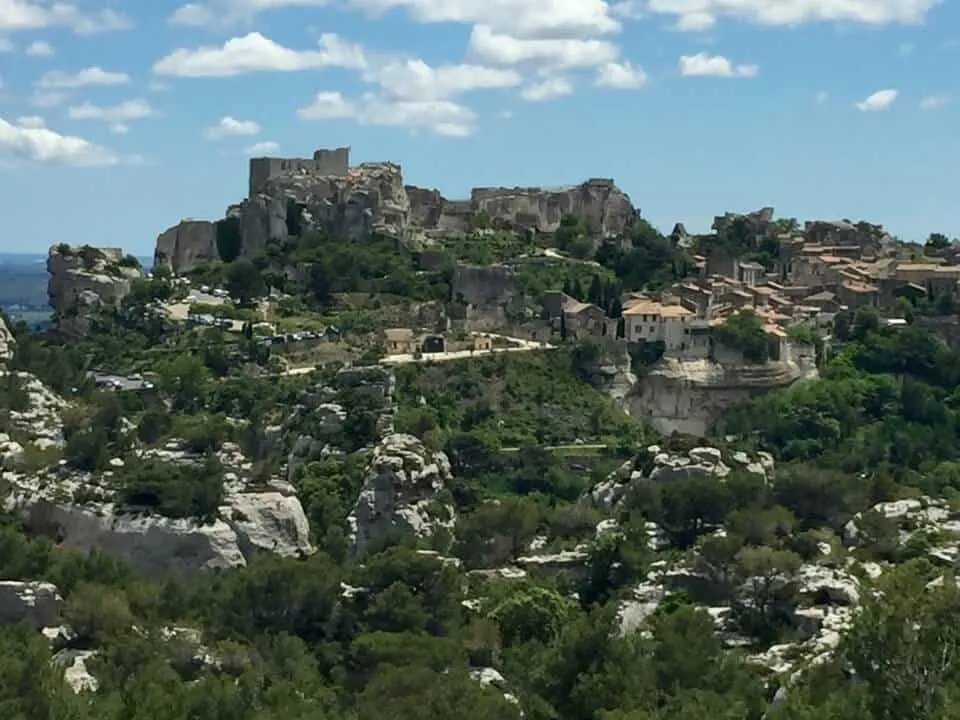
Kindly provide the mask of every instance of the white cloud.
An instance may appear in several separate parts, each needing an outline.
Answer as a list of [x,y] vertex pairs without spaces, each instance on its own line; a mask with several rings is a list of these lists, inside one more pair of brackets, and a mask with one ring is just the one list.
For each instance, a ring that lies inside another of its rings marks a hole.
[[343,41],[336,35],[326,34],[319,39],[320,50],[294,50],[283,46],[258,32],[252,32],[244,36],[230,39],[221,46],[203,46],[193,49],[179,48],[157,61],[152,68],[156,74],[196,78],[205,77],[230,77],[247,73],[269,71],[295,71],[325,67],[337,67],[361,69],[366,65],[366,59],[361,48]]
[[893,24],[912,24],[922,22],[930,10],[939,4],[941,0],[649,0],[647,7],[648,12],[676,17],[678,28],[689,29],[703,29],[723,17],[770,26],[792,26],[815,22],[846,22],[878,26]]
[[385,98],[369,93],[357,99],[348,99],[338,92],[319,92],[311,104],[298,110],[298,116],[305,120],[352,119],[362,125],[404,127],[413,131],[424,130],[451,137],[465,137],[474,133],[476,129],[476,115],[471,109],[450,100],[398,100]]
[[712,28],[716,23],[716,16],[708,12],[699,12],[695,11],[680,15],[675,24],[676,29],[683,32],[700,32]]
[[206,129],[204,133],[208,139],[217,140],[227,137],[234,136],[249,136],[258,134],[261,130],[261,126],[256,122],[249,120],[240,120],[236,119],[231,116],[224,116],[213,126]]
[[[122,102],[112,106],[99,106],[86,102],[78,106],[71,106],[68,110],[69,118],[83,120],[100,120],[125,128],[127,122],[156,116],[156,112],[146,100],[138,98]],[[124,128],[113,131],[121,133],[125,132]]]
[[119,158],[107,149],[78,136],[62,135],[36,122],[37,118],[26,118],[26,125],[16,121],[11,123],[0,117],[0,150],[5,150],[17,157],[37,163],[83,166],[95,166],[114,165],[119,162]]
[[610,62],[599,68],[595,84],[599,86],[617,89],[636,89],[642,87],[648,79],[646,72],[640,67],[632,64],[628,61],[622,62]]
[[482,25],[519,37],[584,37],[614,32],[620,29],[620,23],[613,15],[611,5],[605,0],[475,0],[347,0],[355,7],[379,14],[395,8],[405,8],[416,21],[428,23],[451,22]]
[[541,102],[556,99],[571,94],[574,89],[572,83],[565,78],[556,76],[547,78],[540,82],[525,88],[521,93],[521,97],[527,101],[536,102]]
[[0,31],[13,31],[36,30],[53,27],[65,27],[80,35],[89,35],[132,28],[131,20],[123,14],[109,8],[94,12],[86,12],[74,4],[67,2],[41,2],[37,0],[0,0]]
[[224,25],[244,21],[251,21],[259,12],[286,7],[319,7],[327,4],[327,0],[211,0],[205,3],[188,3],[178,7],[169,19],[170,24],[185,26],[204,27],[216,24]]
[[37,57],[49,57],[53,55],[54,51],[52,46],[49,42],[43,41],[33,41],[26,49],[25,53],[30,56]]
[[468,64],[449,65],[433,68],[419,58],[389,61],[366,74],[366,79],[378,83],[385,94],[397,99],[416,100],[444,99],[463,93],[478,90],[514,87],[521,83],[521,77],[516,71]]
[[531,65],[554,69],[597,66],[615,61],[619,54],[618,48],[612,43],[599,39],[560,38],[522,38],[499,33],[489,26],[479,25],[472,29],[468,45],[468,53],[470,57],[486,62],[503,65]]
[[863,100],[857,103],[855,107],[864,112],[880,111],[889,108],[898,97],[898,91],[894,89],[885,89],[873,93]]
[[681,56],[679,63],[679,69],[682,76],[740,77],[755,77],[759,71],[759,67],[754,64],[744,64],[736,65],[725,57],[702,52],[691,56]]
[[95,85],[100,86],[127,84],[131,79],[126,73],[107,71],[98,66],[86,68],[75,73],[69,73],[61,71],[51,71],[44,74],[37,83],[38,87],[48,89],[57,89],[76,88]]
[[23,128],[32,129],[44,128],[46,125],[45,120],[39,116],[34,115],[32,116],[26,116],[20,117],[15,120],[15,124]]
[[921,109],[929,110],[941,108],[949,104],[951,100],[950,96],[946,94],[935,94],[922,98],[919,105]]
[[279,151],[280,147],[279,143],[272,141],[261,141],[243,149],[243,153],[249,157],[268,156]]

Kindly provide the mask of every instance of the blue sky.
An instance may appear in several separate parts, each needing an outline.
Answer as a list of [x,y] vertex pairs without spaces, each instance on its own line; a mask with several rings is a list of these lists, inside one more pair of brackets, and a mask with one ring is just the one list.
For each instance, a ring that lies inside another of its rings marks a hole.
[[453,199],[483,185],[563,185],[595,176],[614,177],[651,221],[666,232],[679,220],[692,231],[707,231],[713,215],[773,205],[781,217],[865,219],[883,224],[904,239],[921,239],[934,230],[960,237],[960,204],[957,200],[960,135],[960,8],[957,0],[258,0],[208,0],[187,5],[168,0],[0,0],[0,208],[5,216],[0,251],[41,252],[56,241],[116,245],[139,254],[151,254],[157,234],[183,217],[218,218],[245,194],[249,153],[304,157],[318,147],[352,146],[354,161],[389,160],[402,164],[406,183],[438,188]]

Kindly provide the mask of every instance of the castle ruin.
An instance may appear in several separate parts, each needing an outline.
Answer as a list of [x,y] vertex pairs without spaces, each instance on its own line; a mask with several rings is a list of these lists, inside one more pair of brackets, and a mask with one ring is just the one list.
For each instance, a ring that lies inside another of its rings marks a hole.
[[248,197],[252,198],[263,190],[268,180],[283,173],[292,172],[300,172],[325,176],[343,177],[347,175],[350,167],[350,147],[342,147],[334,149],[317,149],[311,158],[283,158],[263,157],[250,159],[249,184],[249,192]]

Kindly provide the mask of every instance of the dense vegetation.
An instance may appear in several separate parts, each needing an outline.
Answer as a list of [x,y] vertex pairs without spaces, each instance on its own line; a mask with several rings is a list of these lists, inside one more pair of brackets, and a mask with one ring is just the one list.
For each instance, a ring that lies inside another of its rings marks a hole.
[[[53,581],[65,598],[62,620],[74,630],[67,651],[97,651],[86,663],[101,684],[96,693],[75,694],[64,685],[48,639],[24,627],[0,627],[0,717],[21,720],[449,720],[597,720],[901,720],[948,720],[960,713],[960,593],[927,552],[945,537],[922,535],[901,544],[896,525],[868,509],[882,500],[960,494],[960,356],[918,325],[885,330],[870,311],[842,317],[819,379],[762,397],[730,414],[715,445],[725,451],[766,450],[780,463],[772,482],[734,469],[723,482],[692,475],[664,483],[638,479],[618,507],[606,512],[585,497],[616,466],[645,477],[652,465],[648,443],[676,453],[699,443],[687,437],[657,438],[582,380],[590,354],[583,346],[396,368],[396,427],[447,453],[455,478],[449,493],[458,521],[447,537],[398,536],[359,562],[347,554],[348,514],[360,489],[376,424],[369,398],[354,387],[334,394],[349,412],[340,430],[326,430],[318,411],[336,380],[336,367],[289,377],[268,374],[270,360],[248,339],[208,328],[173,334],[144,310],[171,289],[162,277],[138,285],[122,307],[99,318],[89,338],[62,346],[18,328],[13,369],[29,371],[73,403],[64,414],[65,448],[27,459],[52,474],[93,472],[126,510],[140,514],[212,519],[222,501],[224,470],[216,453],[236,442],[264,482],[279,475],[298,435],[318,439],[325,448],[289,473],[320,551],[304,559],[257,557],[245,568],[193,576],[145,577],[102,553],[76,554],[32,533],[14,516],[0,515],[0,578]],[[446,299],[450,267],[420,272],[411,253],[382,237],[369,245],[337,244],[317,236],[270,249],[264,257],[216,270],[241,302],[262,284],[298,292],[291,301],[324,313],[350,293],[420,300]],[[879,579],[863,578],[863,606],[836,652],[794,680],[773,704],[779,680],[748,657],[771,644],[797,642],[798,573],[805,563],[837,568],[886,562]],[[688,272],[689,258],[643,222],[627,243],[602,243],[595,256],[602,267],[581,263],[560,281],[590,297],[665,283]],[[693,587],[668,592],[642,632],[621,633],[617,610],[652,570],[685,562],[710,582],[715,598]],[[583,552],[580,572],[509,574],[533,549]],[[155,387],[137,394],[98,391],[87,376],[93,370],[148,371]],[[758,319],[746,316],[717,330],[718,338],[759,360],[766,346]],[[0,381],[0,430],[18,436],[12,417],[30,404],[24,380],[7,375]],[[153,454],[175,439],[200,462],[172,469]],[[567,222],[559,239],[571,255],[589,256],[581,228]],[[486,686],[470,674],[480,668],[497,669],[505,687]],[[855,547],[840,542],[848,522],[865,519]],[[718,633],[709,607],[729,610],[729,633]],[[276,269],[287,263],[306,270],[299,278],[282,278]],[[613,522],[618,532],[598,532],[598,524]],[[650,544],[651,522],[664,542]]]

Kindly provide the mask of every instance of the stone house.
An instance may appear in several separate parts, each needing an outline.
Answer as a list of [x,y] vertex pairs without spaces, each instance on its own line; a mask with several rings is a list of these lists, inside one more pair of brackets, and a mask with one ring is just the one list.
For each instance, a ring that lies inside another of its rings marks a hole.
[[695,313],[680,305],[665,305],[658,303],[641,301],[627,307],[623,312],[626,339],[630,342],[662,342],[667,353],[674,354],[685,351],[690,344],[691,328],[697,325]]
[[597,306],[589,303],[583,303],[570,298],[563,308],[563,318],[567,334],[576,337],[601,337],[607,335],[609,331],[608,319],[604,310]]
[[412,329],[406,328],[392,328],[384,331],[386,350],[389,355],[412,354],[418,350],[418,346],[415,335]]

